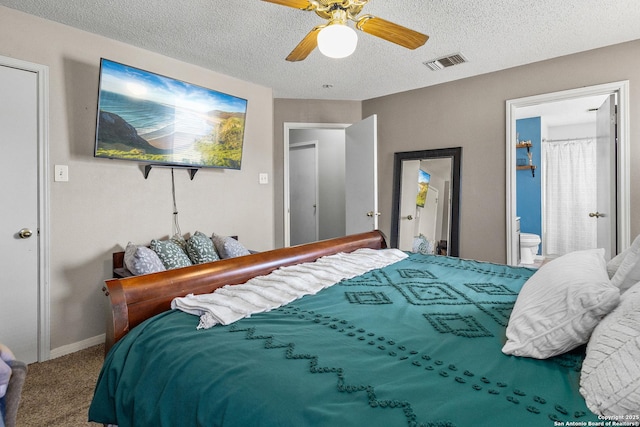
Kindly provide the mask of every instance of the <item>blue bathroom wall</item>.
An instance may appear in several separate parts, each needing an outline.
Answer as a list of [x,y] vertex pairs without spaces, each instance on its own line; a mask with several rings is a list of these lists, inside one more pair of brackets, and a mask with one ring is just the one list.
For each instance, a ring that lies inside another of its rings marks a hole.
[[[521,232],[536,234],[542,238],[542,213],[541,190],[541,117],[532,117],[534,118],[521,119],[516,121],[516,131],[520,141],[526,141],[530,140],[532,143],[531,151],[533,164],[537,166],[534,177],[531,170],[516,170],[516,208],[517,214],[521,219]],[[523,148],[516,149],[516,162],[520,159],[525,159],[528,165],[527,149]],[[539,248],[539,255],[541,251]]]

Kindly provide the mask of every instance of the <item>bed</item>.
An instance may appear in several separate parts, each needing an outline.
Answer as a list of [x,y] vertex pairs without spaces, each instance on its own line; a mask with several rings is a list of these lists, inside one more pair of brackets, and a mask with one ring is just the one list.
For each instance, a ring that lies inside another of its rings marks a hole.
[[388,251],[382,234],[377,231],[287,248],[152,275],[106,281],[106,292],[110,297],[113,319],[108,329],[106,357],[89,412],[89,421],[122,426],[212,426],[508,426],[586,425],[604,420],[589,410],[580,392],[580,372],[585,353],[584,345],[544,360],[503,354],[507,326],[519,291],[536,270],[433,255],[408,254],[393,263],[338,282],[279,307],[273,307],[225,325],[202,328],[202,317],[170,308],[174,298],[192,294],[205,294],[223,286],[241,284],[267,274],[340,254]]

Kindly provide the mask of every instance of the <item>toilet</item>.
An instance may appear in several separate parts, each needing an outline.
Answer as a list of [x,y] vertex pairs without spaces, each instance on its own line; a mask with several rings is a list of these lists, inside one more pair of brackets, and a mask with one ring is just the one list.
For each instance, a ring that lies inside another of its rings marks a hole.
[[520,233],[520,250],[521,264],[533,264],[536,256],[538,252],[539,245],[541,241],[540,236],[535,234],[527,233]]

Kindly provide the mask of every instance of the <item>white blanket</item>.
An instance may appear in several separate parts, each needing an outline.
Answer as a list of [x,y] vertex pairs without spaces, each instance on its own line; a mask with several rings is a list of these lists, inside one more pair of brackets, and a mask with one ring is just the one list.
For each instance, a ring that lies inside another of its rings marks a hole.
[[236,285],[227,285],[209,294],[199,295],[190,294],[185,297],[175,298],[170,307],[201,317],[198,329],[207,329],[217,324],[227,325],[256,313],[268,311],[280,307],[306,295],[314,294],[343,280],[358,276],[375,269],[381,268],[406,258],[408,254],[396,249],[375,250],[365,248],[349,253],[340,253],[323,257],[313,262],[279,268],[268,275],[255,277],[244,284]]

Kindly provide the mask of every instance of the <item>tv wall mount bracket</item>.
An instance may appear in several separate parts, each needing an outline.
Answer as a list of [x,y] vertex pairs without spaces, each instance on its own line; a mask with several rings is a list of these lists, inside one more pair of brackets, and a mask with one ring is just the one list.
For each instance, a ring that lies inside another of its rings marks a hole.
[[165,165],[161,164],[147,164],[144,168],[144,178],[147,179],[150,172],[152,168],[163,168],[180,169],[184,169],[188,170],[191,180],[193,180],[196,173],[200,168],[196,168],[187,166]]

